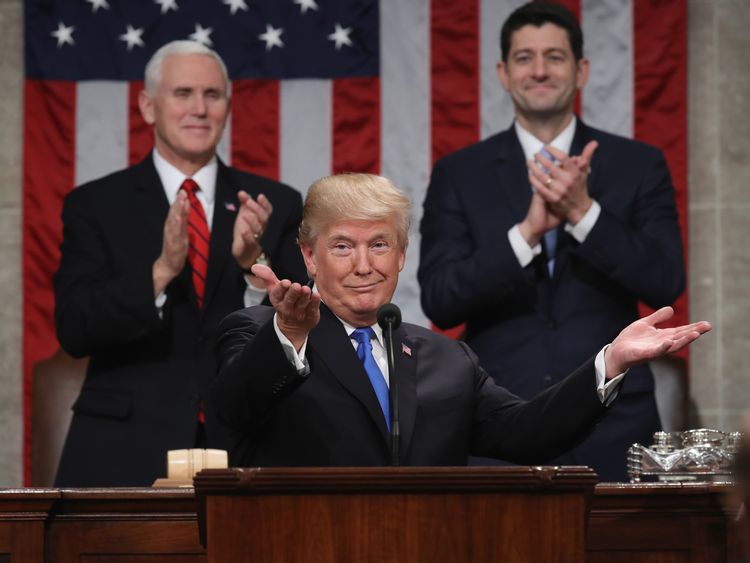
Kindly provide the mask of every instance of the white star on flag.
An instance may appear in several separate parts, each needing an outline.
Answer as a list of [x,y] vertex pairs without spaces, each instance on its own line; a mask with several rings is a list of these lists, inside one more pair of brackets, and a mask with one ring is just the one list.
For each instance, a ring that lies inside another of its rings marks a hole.
[[264,41],[266,44],[266,51],[270,51],[274,46],[281,48],[285,45],[284,44],[281,38],[281,34],[283,33],[283,29],[281,28],[274,29],[272,25],[266,23],[266,31],[258,36],[260,40]]
[[127,50],[131,51],[134,46],[146,47],[141,37],[144,31],[144,28],[134,28],[129,24],[127,24],[127,31],[118,38],[127,43]]
[[332,34],[328,35],[328,39],[335,42],[335,46],[336,50],[340,50],[343,45],[354,46],[349,36],[352,31],[351,27],[346,28],[342,28],[340,24],[336,22],[334,31]]
[[318,6],[314,0],[293,0],[293,3],[299,5],[301,10],[301,14],[305,14],[308,9],[318,10]]
[[223,4],[230,6],[230,11],[231,15],[235,15],[239,9],[247,11],[248,7],[245,0],[223,0]]
[[195,27],[195,31],[189,35],[189,38],[206,46],[211,46],[212,42],[209,36],[213,32],[212,28],[203,28],[200,23],[196,23]]
[[110,7],[107,1],[108,0],[86,0],[88,3],[92,4],[92,13],[96,13],[99,8],[109,9]]
[[171,9],[178,11],[178,6],[176,0],[154,0],[157,5],[158,3],[161,7],[161,13],[163,14],[167,13]]
[[66,43],[74,46],[74,41],[72,37],[72,34],[75,28],[74,26],[65,26],[63,22],[58,22],[58,29],[52,32],[51,31],[51,35],[57,39],[57,47],[59,48]]

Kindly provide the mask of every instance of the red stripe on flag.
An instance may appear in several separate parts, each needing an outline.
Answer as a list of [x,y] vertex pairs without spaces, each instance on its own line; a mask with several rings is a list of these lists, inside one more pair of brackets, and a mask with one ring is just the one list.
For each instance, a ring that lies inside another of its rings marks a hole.
[[279,161],[280,144],[279,139],[280,116],[279,99],[279,82],[275,80],[248,79],[233,81],[232,86],[231,149],[232,165],[274,179],[278,179],[280,166]]
[[380,170],[380,80],[376,77],[359,77],[333,80],[332,143],[332,173],[353,172],[361,172],[378,174]]
[[479,6],[477,0],[458,2],[454,0],[432,0],[431,5],[431,119],[431,145],[433,162],[445,155],[479,140],[480,123],[479,24]]
[[75,151],[76,85],[68,82],[27,80],[25,84],[24,137],[24,173],[22,245],[23,281],[23,376],[24,438],[23,445],[24,483],[29,485],[31,478],[31,398],[33,369],[40,362],[51,357],[58,348],[53,318],[54,299],[51,281],[59,263],[59,247],[62,237],[61,209],[62,201],[75,182]]
[[138,100],[140,93],[144,88],[144,81],[131,81],[129,85],[128,122],[129,127],[128,142],[128,163],[131,165],[141,162],[152,148],[154,143],[152,128],[144,121],[139,108]]
[[[480,80],[479,27],[479,5],[477,0],[458,2],[451,0],[432,0],[431,5],[431,154],[433,163],[443,156],[479,140],[480,134]],[[463,324],[445,331],[433,326],[434,330],[458,339],[465,328]]]
[[[635,47],[634,54],[634,137],[663,149],[671,172],[676,191],[676,198],[685,250],[687,254],[687,112],[686,103],[687,81],[686,60],[687,56],[686,9],[684,0],[675,0],[671,2],[634,2],[633,22]],[[675,303],[676,313],[672,323],[682,324],[688,321],[687,291]]]

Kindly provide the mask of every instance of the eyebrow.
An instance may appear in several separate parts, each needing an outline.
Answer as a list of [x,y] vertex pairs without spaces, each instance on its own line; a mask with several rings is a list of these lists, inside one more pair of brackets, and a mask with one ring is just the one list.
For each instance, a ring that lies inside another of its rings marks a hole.
[[[341,240],[349,242],[354,242],[354,238],[349,235],[345,233],[337,233],[335,232],[326,238],[327,243],[336,242],[334,241]],[[387,231],[382,231],[374,234],[368,241],[371,242],[380,239],[384,239],[388,240],[395,239],[395,236]]]

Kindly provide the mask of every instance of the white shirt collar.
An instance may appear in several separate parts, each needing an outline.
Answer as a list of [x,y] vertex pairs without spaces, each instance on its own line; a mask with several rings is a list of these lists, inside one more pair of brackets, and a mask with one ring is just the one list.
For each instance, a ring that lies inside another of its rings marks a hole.
[[[523,150],[526,160],[533,159],[535,154],[539,152],[545,145],[544,143],[522,127],[517,119],[514,123],[516,133]],[[577,124],[577,119],[574,115],[569,124],[563,130],[549,145],[569,155]]]
[[[371,326],[374,332],[379,344],[384,347],[383,342],[383,335],[382,328],[376,323]],[[350,338],[356,327],[345,322],[341,318],[337,317],[343,325],[347,333]]]
[[[152,151],[154,164],[163,186],[167,198],[170,205],[175,201],[178,192],[183,182],[188,177],[160,155],[156,147]],[[218,164],[217,157],[214,155],[211,160],[191,177],[199,186],[206,202],[212,206],[215,198],[216,179],[218,170]]]

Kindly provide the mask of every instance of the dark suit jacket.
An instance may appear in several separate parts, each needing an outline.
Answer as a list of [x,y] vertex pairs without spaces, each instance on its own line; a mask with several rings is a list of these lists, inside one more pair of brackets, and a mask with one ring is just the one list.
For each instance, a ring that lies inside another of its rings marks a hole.
[[[450,155],[435,164],[425,202],[421,230],[421,260],[418,273],[423,307],[429,318],[442,328],[466,322],[466,340],[495,381],[522,397],[531,398],[558,381],[638,317],[637,303],[640,299],[655,308],[672,303],[683,290],[685,282],[682,245],[670,173],[661,152],[648,145],[595,130],[579,121],[570,154],[579,154],[591,139],[600,143],[592,159],[588,193],[602,206],[601,216],[582,245],[559,226],[554,276],[548,276],[546,252],[522,269],[508,241],[507,231],[525,217],[532,196],[523,152],[513,128]],[[651,433],[659,427],[653,396],[653,380],[647,365],[632,370],[622,388],[624,397],[605,420],[606,436],[596,447],[602,459],[585,456],[567,461],[591,464],[604,478],[625,478],[625,449],[635,441],[651,443]],[[616,414],[627,405],[629,413]]]
[[[306,353],[311,372],[301,377],[285,355],[272,324],[273,309],[261,306],[235,312],[221,323],[218,350],[221,371],[213,394],[222,419],[244,435],[230,453],[231,465],[272,466],[380,466],[389,464],[389,435],[377,398],[342,323],[323,305],[319,325],[310,333]],[[474,353],[464,344],[415,325],[404,324],[394,332],[395,367],[400,399],[401,455],[402,465],[465,465],[469,454],[496,455],[528,463],[539,463],[579,440],[605,410],[596,394],[593,361],[586,362],[574,375],[527,403],[495,384],[479,366]],[[576,416],[570,416],[570,407],[576,407]]]
[[[284,185],[219,164],[204,309],[198,310],[188,264],[180,275],[169,284],[162,319],[158,316],[153,292],[152,265],[160,253],[168,203],[150,154],[142,163],[77,188],[66,197],[62,215],[64,227],[61,262],[54,279],[57,335],[63,348],[74,357],[91,356],[84,386],[73,408],[74,414],[56,480],[58,485],[147,485],[166,474],[166,450],[195,447],[198,408],[216,374],[215,333],[221,318],[242,307],[246,281],[231,254],[232,232],[238,206],[237,191],[243,189],[254,197],[263,192],[275,208],[261,242],[277,274],[304,282],[307,275],[295,241],[301,214],[301,194]],[[208,445],[222,445],[210,403],[206,405]]]

